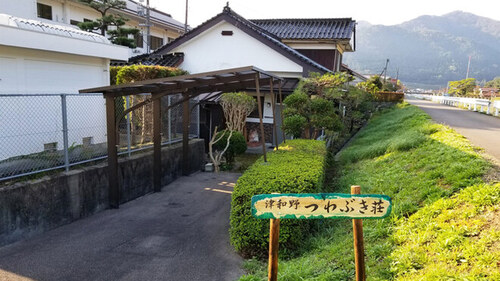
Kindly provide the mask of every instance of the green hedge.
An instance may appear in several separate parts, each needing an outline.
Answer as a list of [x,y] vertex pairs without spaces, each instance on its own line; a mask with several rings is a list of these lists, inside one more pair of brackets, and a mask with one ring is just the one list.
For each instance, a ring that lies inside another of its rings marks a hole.
[[[269,228],[269,220],[254,219],[251,214],[251,197],[257,194],[284,193],[313,193],[323,191],[324,170],[326,161],[326,149],[324,141],[302,140],[290,140],[280,146],[279,150],[268,154],[268,163],[263,163],[262,157],[245,172],[238,180],[232,195],[230,222],[230,240],[236,250],[246,257],[257,256],[261,257],[265,256],[268,250]],[[293,251],[300,247],[304,240],[316,222],[312,220],[282,220],[280,226],[280,250]]]

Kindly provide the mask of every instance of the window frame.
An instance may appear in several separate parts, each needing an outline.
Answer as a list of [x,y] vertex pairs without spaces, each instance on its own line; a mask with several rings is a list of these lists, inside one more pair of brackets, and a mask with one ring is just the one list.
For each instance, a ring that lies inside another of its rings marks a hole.
[[[53,20],[52,6],[48,5],[43,3],[37,2],[37,17],[49,20]],[[46,15],[49,11],[50,15]]]

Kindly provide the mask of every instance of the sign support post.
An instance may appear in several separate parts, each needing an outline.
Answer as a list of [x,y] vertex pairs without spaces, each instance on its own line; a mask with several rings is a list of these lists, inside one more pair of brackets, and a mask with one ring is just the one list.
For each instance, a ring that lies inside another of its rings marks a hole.
[[279,233],[280,219],[270,219],[270,234],[269,253],[268,276],[268,281],[277,281],[278,265],[278,261],[279,239]]
[[[355,261],[356,277],[356,281],[365,281],[366,279],[365,269],[364,254],[363,228],[362,219],[352,219],[353,225],[354,247]],[[360,186],[351,186],[351,194],[361,194]]]
[[280,219],[330,219],[347,218],[352,219],[353,223],[354,247],[356,275],[356,281],[365,281],[366,277],[364,258],[364,245],[363,238],[362,219],[380,219],[388,217],[392,209],[392,205],[391,198],[385,195],[373,194],[361,194],[361,190],[360,186],[351,186],[351,194],[327,193],[319,193],[261,194],[252,196],[251,209],[252,215],[258,219],[270,219],[269,252],[268,281],[277,281],[278,265],[279,231],[280,223]]

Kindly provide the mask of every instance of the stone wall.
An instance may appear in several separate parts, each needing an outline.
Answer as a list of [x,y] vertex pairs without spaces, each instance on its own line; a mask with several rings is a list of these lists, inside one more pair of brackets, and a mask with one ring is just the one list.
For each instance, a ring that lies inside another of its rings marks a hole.
[[[66,172],[63,172],[36,180],[16,183],[10,186],[0,187],[0,246],[35,235],[88,216],[108,208],[108,181],[107,164],[105,163]],[[123,203],[144,195],[153,191],[152,182],[153,160],[152,151],[127,157],[119,158],[119,179],[121,190],[120,201]],[[162,186],[170,183],[182,175],[182,147],[181,143],[162,148]],[[191,173],[200,170],[204,163],[205,152],[203,140],[190,140],[190,151],[189,160]]]
[[[265,139],[266,143],[273,143],[273,124],[270,124],[264,123],[264,129]],[[254,130],[258,133],[260,142],[261,138],[260,123],[246,122],[246,128],[248,136]]]

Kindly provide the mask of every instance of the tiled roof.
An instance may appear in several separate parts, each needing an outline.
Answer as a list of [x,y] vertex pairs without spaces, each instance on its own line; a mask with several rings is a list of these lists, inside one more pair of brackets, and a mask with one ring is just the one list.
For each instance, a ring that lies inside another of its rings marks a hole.
[[242,25],[238,28],[245,28],[253,32],[258,36],[262,38],[269,43],[269,45],[277,47],[279,51],[284,53],[315,69],[315,71],[328,72],[332,72],[320,64],[303,55],[297,51],[282,42],[280,38],[246,19],[236,13],[227,6],[223,10],[223,12],[210,19],[183,35],[179,37],[157,50],[152,54],[163,54],[167,53],[184,42],[193,38],[203,31],[209,26],[215,22],[226,19],[231,19]]
[[305,39],[328,39],[332,40],[336,39],[340,40],[344,39],[350,41],[356,22],[350,18],[329,18],[327,19],[272,19],[250,20],[253,23],[265,30],[277,36],[282,39],[294,39],[298,40]]
[[0,14],[0,25],[5,25],[21,29],[56,35],[73,38],[102,43],[112,44],[103,36],[94,33],[83,31],[79,29],[74,27],[57,24],[52,24],[36,20],[20,18],[9,15],[4,14]]
[[171,53],[164,55],[158,55],[150,54],[152,55],[144,54],[130,58],[128,62],[120,61],[112,61],[110,65],[112,66],[135,65],[133,64],[151,65],[155,65],[171,67],[176,67],[180,65],[183,61],[184,57],[184,53]]

